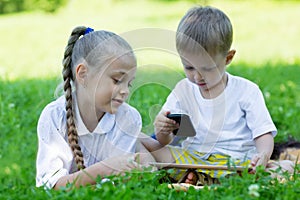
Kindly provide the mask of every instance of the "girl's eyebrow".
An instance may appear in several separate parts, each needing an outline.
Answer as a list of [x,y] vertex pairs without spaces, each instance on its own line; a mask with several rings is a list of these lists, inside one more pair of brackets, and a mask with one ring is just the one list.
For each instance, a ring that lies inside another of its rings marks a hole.
[[[117,71],[113,71],[113,75],[119,75],[124,76],[128,75],[128,73],[123,71],[115,70]],[[132,81],[136,78],[134,75],[130,81]]]
[[119,74],[123,75],[128,74],[126,72],[117,70],[112,72],[114,74]]

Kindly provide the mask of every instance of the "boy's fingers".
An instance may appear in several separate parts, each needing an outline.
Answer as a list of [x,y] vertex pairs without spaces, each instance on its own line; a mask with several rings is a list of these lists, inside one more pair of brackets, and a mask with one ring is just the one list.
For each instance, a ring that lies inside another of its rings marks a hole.
[[257,163],[259,158],[257,155],[254,155],[251,160],[251,164],[252,166],[256,166]]
[[169,128],[174,129],[178,128],[178,125],[177,124],[173,124],[162,122],[156,122],[155,125],[157,128]]

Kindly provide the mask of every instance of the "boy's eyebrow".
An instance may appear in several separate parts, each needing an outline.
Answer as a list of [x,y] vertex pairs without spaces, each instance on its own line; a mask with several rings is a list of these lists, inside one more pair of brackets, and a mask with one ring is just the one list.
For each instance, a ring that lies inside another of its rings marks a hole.
[[183,62],[181,63],[185,66],[183,67],[192,67],[196,69],[201,69],[199,68],[204,69],[208,69],[217,67],[217,65],[216,64],[208,65],[199,66],[195,66],[189,63],[185,63]]
[[182,59],[182,61],[183,65],[187,65],[192,66],[192,64],[185,59]]
[[200,66],[198,65],[194,66],[196,65],[190,63],[187,59],[182,58],[181,61],[182,59],[182,64],[185,66],[191,66],[195,68],[212,68],[216,67],[216,64],[205,64]]

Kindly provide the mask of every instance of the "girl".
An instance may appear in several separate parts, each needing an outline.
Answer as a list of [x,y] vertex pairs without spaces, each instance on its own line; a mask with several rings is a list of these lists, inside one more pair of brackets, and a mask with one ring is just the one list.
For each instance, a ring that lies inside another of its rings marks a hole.
[[106,31],[99,31],[93,32],[93,29],[84,27],[76,27],[72,32],[65,50],[63,62],[63,76],[65,97],[61,97],[45,107],[40,116],[37,129],[39,145],[36,164],[37,170],[36,185],[56,189],[69,183],[74,183],[75,186],[94,184],[97,176],[102,176],[121,173],[139,167],[146,162],[147,158],[139,157],[140,164],[136,163],[137,139],[141,129],[141,118],[139,113],[132,107],[125,103],[129,93],[129,88],[135,76],[136,70],[136,59],[132,49],[126,41],[116,34]]

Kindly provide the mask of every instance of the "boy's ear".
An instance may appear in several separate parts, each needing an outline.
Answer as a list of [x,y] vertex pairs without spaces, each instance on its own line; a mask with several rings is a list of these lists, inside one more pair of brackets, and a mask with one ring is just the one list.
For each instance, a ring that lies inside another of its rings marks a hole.
[[86,77],[87,77],[88,69],[86,65],[82,63],[81,63],[77,65],[76,68],[76,78],[79,83],[83,85],[84,85]]
[[227,54],[226,59],[226,65],[230,64],[233,59],[234,56],[236,52],[236,50],[232,49],[234,50],[230,50]]

